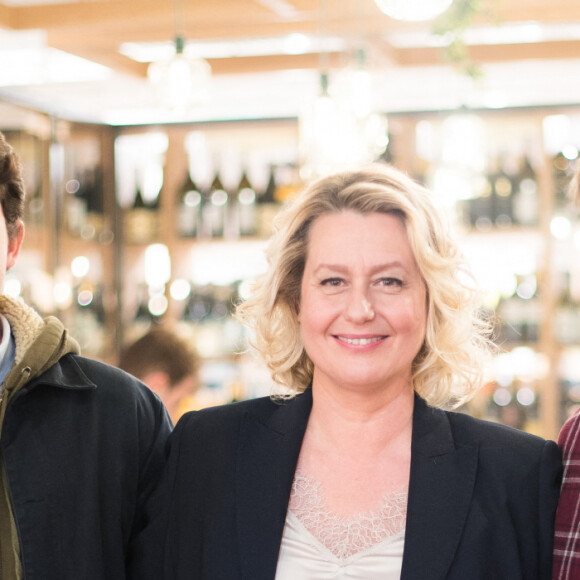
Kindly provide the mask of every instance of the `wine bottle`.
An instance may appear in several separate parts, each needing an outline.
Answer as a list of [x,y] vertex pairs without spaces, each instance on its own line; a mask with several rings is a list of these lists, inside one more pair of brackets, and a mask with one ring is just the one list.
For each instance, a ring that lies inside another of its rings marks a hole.
[[140,284],[138,287],[138,294],[136,307],[133,319],[133,326],[147,326],[159,319],[150,311],[149,304],[150,298],[148,289],[145,284]]
[[277,187],[276,172],[276,167],[272,164],[270,167],[268,181],[265,189],[257,198],[258,222],[257,227],[258,235],[263,238],[268,238],[272,233],[274,216],[278,213],[280,206],[275,197]]
[[66,193],[65,202],[66,228],[69,234],[74,237],[80,237],[82,231],[85,226],[87,218],[87,203],[82,191],[81,184],[82,178],[75,177],[66,181],[65,188]]
[[204,227],[210,237],[219,238],[223,237],[225,232],[227,206],[228,202],[228,194],[223,185],[218,171],[216,173],[209,189],[207,198],[204,205],[204,212],[203,217],[204,223]]
[[531,343],[536,343],[539,339],[540,324],[541,320],[542,307],[539,296],[536,294],[528,299],[521,299],[523,303],[523,312],[522,337],[524,342]]
[[187,238],[193,238],[199,235],[202,208],[202,195],[197,185],[193,180],[188,169],[185,179],[179,189],[177,199],[177,227],[179,236]]
[[575,310],[570,291],[570,276],[569,272],[564,272],[561,277],[561,286],[557,305],[555,310],[554,323],[554,338],[560,344],[569,344],[573,342],[576,334],[575,326],[576,322],[574,314]]
[[536,173],[531,163],[529,156],[525,155],[522,160],[516,181],[516,191],[514,192],[513,205],[514,219],[515,223],[524,226],[537,226],[539,218],[539,204],[538,189]]
[[516,294],[503,298],[498,305],[497,309],[497,313],[501,322],[500,333],[499,339],[501,343],[505,342],[510,343],[520,343],[524,341],[525,306],[522,299]]
[[244,171],[237,189],[236,199],[238,214],[239,232],[241,236],[252,236],[256,234],[256,193],[247,175],[247,171]]
[[137,180],[135,195],[133,205],[126,213],[124,222],[126,239],[128,243],[148,243],[153,239],[156,233],[155,228],[155,210],[146,204],[144,200],[139,182]]
[[97,355],[101,351],[104,334],[105,313],[102,298],[102,288],[89,282],[83,282],[74,289],[76,296],[75,305],[73,309],[74,314],[71,324],[71,330],[83,350],[93,355]]
[[487,173],[484,177],[479,188],[474,192],[474,196],[469,202],[468,212],[470,225],[481,231],[488,231],[492,226],[493,211],[492,206],[492,199],[493,181],[495,177],[495,166],[493,160],[489,164]]
[[102,172],[99,166],[86,170],[84,178],[84,196],[86,200],[87,214],[87,223],[81,234],[84,239],[92,239],[99,236],[104,229],[105,220],[104,211],[104,202]]
[[558,302],[555,310],[554,325],[554,337],[557,342],[564,345],[577,344],[580,342],[580,306],[573,290],[574,285],[572,281],[574,276],[569,272],[563,272],[561,279],[561,285]]
[[504,155],[499,166],[498,172],[493,176],[492,187],[492,194],[493,221],[495,226],[499,228],[503,228],[511,226],[513,221],[512,199],[514,170],[512,160],[508,155]]
[[209,286],[207,287],[197,287],[193,289],[182,313],[182,319],[188,322],[201,323],[206,321],[211,315],[213,308],[213,297]]
[[232,186],[232,193],[228,195],[227,204],[225,210],[224,238],[231,240],[237,240],[240,236],[240,209],[237,196],[237,186]]
[[569,201],[567,195],[569,184],[572,174],[572,165],[569,159],[568,159],[561,150],[552,158],[553,176],[555,200],[556,209],[561,209],[565,208],[569,205]]

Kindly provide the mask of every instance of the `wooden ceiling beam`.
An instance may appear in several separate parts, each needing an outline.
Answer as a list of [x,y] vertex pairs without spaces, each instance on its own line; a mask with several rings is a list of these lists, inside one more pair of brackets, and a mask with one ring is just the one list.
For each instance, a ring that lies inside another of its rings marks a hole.
[[[212,74],[220,75],[223,74],[242,74],[268,72],[273,72],[282,70],[305,69],[318,69],[320,64],[320,57],[316,54],[305,54],[301,55],[276,55],[261,57],[253,57],[222,59],[209,59],[208,61],[212,68]],[[337,53],[331,53],[328,55],[330,68],[338,68],[340,65],[341,55]]]
[[[172,0],[139,0],[139,10],[135,9],[134,0],[101,0],[99,1],[10,7],[0,4],[0,23],[14,29],[43,29],[92,26],[120,21],[129,25],[151,21],[158,24],[167,21],[173,21],[174,5]],[[234,35],[232,25],[274,25],[278,22],[297,23],[308,22],[318,27],[320,22],[318,0],[284,0],[296,7],[295,18],[291,21],[285,19],[275,12],[266,8],[266,4],[253,0],[213,0],[209,2],[184,3],[183,12],[188,26],[217,26],[221,21],[228,32],[228,36]],[[580,2],[573,0],[484,0],[477,19],[479,23],[494,21],[501,22],[532,21],[554,22],[580,20]],[[388,29],[403,30],[432,25],[428,23],[406,23],[391,19],[381,13],[372,0],[359,0],[350,3],[344,0],[332,4],[327,16],[330,29],[333,21],[353,27],[358,22],[363,30],[374,29],[377,24]]]
[[545,0],[485,0],[482,8],[482,12],[486,11],[497,16],[498,22],[519,22],[534,21],[550,23],[580,20],[580,2],[573,0],[551,0],[548,2]]
[[[118,21],[138,23],[145,21],[174,20],[174,3],[170,0],[139,0],[138,11],[133,0],[101,0],[103,1],[25,6],[12,8],[14,16],[14,25],[20,29],[37,28],[49,29],[71,26],[87,26],[100,25]],[[199,2],[184,6],[183,14],[184,18],[207,23],[219,21],[223,19],[227,22],[239,22],[259,20],[273,22],[284,19],[252,0],[212,0],[212,2]]]
[[[580,40],[556,43],[542,43],[538,45],[476,46],[469,47],[469,54],[472,61],[480,64],[506,62],[517,60],[556,60],[573,58],[580,53]],[[212,67],[213,75],[273,72],[277,70],[308,69],[318,69],[321,57],[315,53],[298,55],[273,55],[254,57],[236,57],[224,59],[208,59]],[[370,60],[370,67],[375,62],[380,61],[381,66],[434,66],[445,62],[445,55],[440,47],[413,49],[394,49],[385,43],[383,51],[378,47],[373,47],[373,55]],[[147,63],[138,63],[116,52],[92,50],[77,50],[77,55],[125,73],[142,77],[146,76]],[[348,60],[348,54],[330,53],[330,68],[341,68]]]
[[[555,60],[577,58],[580,53],[580,40],[576,41],[547,42],[530,44],[489,45],[468,46],[469,57],[473,62],[481,64],[488,63],[506,62],[518,60]],[[397,64],[401,66],[421,66],[438,64],[444,61],[444,50],[439,47],[412,48],[398,49],[394,51]]]
[[0,26],[7,28],[13,28],[13,22],[14,14],[13,9],[0,3]]

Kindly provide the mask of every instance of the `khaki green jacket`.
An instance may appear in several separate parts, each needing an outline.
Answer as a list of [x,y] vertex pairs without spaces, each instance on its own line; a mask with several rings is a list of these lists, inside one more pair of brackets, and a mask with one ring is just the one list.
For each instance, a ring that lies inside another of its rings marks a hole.
[[[56,363],[61,357],[68,353],[78,353],[80,349],[77,343],[68,334],[61,322],[52,316],[44,320],[34,311],[20,300],[11,298],[5,295],[0,295],[0,313],[9,321],[15,341],[15,361],[4,381],[0,397],[0,439],[6,410],[16,393],[31,380],[41,374]],[[11,507],[10,494],[2,455],[0,450],[0,580],[20,580],[22,576],[20,561],[20,549],[16,527]]]

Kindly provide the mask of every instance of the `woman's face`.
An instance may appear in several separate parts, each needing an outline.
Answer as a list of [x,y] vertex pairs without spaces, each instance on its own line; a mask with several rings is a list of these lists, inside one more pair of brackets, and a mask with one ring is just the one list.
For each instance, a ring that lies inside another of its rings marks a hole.
[[412,362],[423,344],[427,320],[426,290],[411,249],[403,223],[397,216],[377,213],[364,215],[353,211],[322,215],[312,224],[302,283],[299,320],[305,349],[314,364],[314,385],[324,382],[327,386],[354,389],[380,390],[397,385],[410,388]]

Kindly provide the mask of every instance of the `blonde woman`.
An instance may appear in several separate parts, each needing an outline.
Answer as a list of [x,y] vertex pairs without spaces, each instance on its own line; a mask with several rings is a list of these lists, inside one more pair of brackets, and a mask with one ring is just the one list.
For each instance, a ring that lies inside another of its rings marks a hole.
[[[376,165],[320,179],[309,187],[280,217],[268,251],[269,269],[255,285],[253,296],[239,308],[239,318],[253,329],[255,345],[281,389],[279,395],[185,415],[172,436],[165,484],[159,495],[159,517],[143,543],[149,556],[147,568],[156,578],[220,580],[375,579],[531,580],[550,577],[553,526],[561,468],[560,455],[555,443],[443,409],[466,400],[478,388],[489,347],[489,330],[479,316],[477,299],[460,254],[426,190],[390,166]],[[155,569],[154,561],[163,563],[163,571]]]

